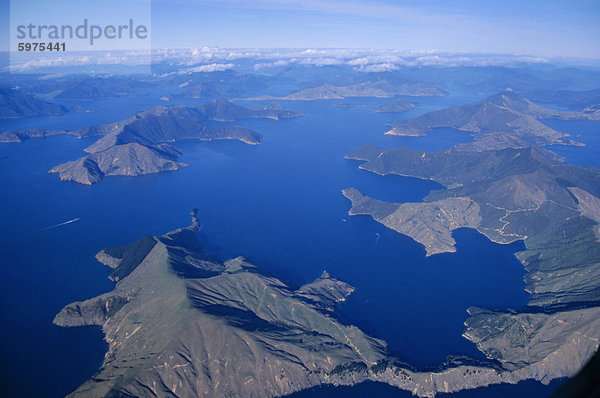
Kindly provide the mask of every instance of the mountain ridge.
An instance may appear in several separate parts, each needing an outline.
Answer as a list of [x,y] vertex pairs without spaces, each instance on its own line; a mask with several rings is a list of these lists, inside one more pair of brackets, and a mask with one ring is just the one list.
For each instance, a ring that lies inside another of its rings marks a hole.
[[44,100],[22,92],[18,90],[0,87],[0,119],[19,118],[46,115],[61,115],[67,112],[68,108],[64,106],[49,102]]
[[556,131],[542,123],[537,119],[550,118],[561,118],[565,119],[588,118],[584,114],[556,111],[536,104],[511,91],[504,91],[491,96],[476,103],[452,107],[426,113],[416,118],[397,122],[390,124],[391,128],[384,133],[390,135],[413,136],[422,136],[438,127],[448,127],[467,132],[477,138],[493,133],[507,133],[531,145],[539,146],[556,144],[577,145],[581,144],[565,139],[569,135]]
[[198,107],[178,106],[157,106],[135,113],[123,120],[112,123],[90,126],[73,131],[35,129],[19,130],[0,134],[0,143],[19,142],[32,138],[41,138],[53,135],[68,134],[78,138],[101,137],[83,150],[89,154],[76,160],[57,165],[48,172],[57,173],[62,181],[71,181],[87,185],[91,185],[100,181],[106,176],[118,175],[125,176],[136,176],[167,171],[175,171],[188,165],[175,161],[183,152],[167,144],[185,140],[211,141],[216,140],[237,140],[250,145],[257,145],[261,143],[262,136],[258,133],[242,127],[227,125],[210,125],[211,121],[226,122],[250,118],[264,118],[278,120],[302,116],[301,114],[287,110],[279,104],[272,104],[259,108],[251,109],[240,106],[218,97]]
[[[114,269],[110,279],[117,281],[114,290],[83,302],[68,304],[54,317],[54,324],[65,327],[101,325],[108,345],[108,352],[99,371],[68,396],[72,398],[90,396],[101,397],[154,395],[159,396],[257,396],[270,397],[281,396],[322,384],[352,385],[368,380],[382,382],[409,391],[422,398],[500,383],[516,383],[524,379],[548,380],[575,374],[597,348],[593,341],[582,337],[581,332],[591,335],[600,329],[598,308],[559,312],[555,314],[506,314],[471,308],[465,336],[472,341],[490,358],[496,360],[500,351],[505,355],[496,362],[480,362],[458,358],[450,359],[435,371],[419,371],[385,354],[385,342],[366,335],[356,327],[340,324],[333,316],[332,308],[352,293],[353,287],[324,273],[318,279],[295,290],[240,257],[223,262],[205,252],[196,238],[200,223],[193,209],[191,225],[160,236],[147,237],[131,244],[98,252],[97,259]],[[526,316],[535,321],[527,332],[536,336],[535,341],[520,333],[499,336],[485,331],[491,319],[499,327],[507,326],[512,330],[523,321],[515,316]],[[539,348],[532,343],[553,339],[560,343]],[[535,355],[523,359],[523,345]]]

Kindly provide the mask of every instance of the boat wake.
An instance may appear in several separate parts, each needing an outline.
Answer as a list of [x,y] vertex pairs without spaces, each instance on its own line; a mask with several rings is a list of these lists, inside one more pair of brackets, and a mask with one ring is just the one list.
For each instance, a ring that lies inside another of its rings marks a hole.
[[42,228],[24,235],[21,236],[27,236],[41,232],[52,229],[62,226],[79,221],[81,219],[79,218],[75,218],[71,220],[70,220],[60,223],[46,227]]

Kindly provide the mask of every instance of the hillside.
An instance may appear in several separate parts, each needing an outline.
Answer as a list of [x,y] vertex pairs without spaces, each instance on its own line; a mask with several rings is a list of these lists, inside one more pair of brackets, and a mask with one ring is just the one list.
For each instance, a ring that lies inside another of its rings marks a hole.
[[60,115],[68,111],[66,107],[43,100],[16,90],[0,87],[0,119],[19,118],[46,115]]
[[529,145],[575,144],[565,138],[569,135],[554,130],[538,120],[545,118],[559,118],[572,119],[582,115],[576,115],[571,112],[560,112],[537,105],[511,91],[505,91],[473,104],[463,105],[426,113],[416,118],[392,123],[386,134],[393,135],[422,136],[436,128],[443,127],[449,127],[467,132],[477,138],[492,133],[507,133],[525,142]]

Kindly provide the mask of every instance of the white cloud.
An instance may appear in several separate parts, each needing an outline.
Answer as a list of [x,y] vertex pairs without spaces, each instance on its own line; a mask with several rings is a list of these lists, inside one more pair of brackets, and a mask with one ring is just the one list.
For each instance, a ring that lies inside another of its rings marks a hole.
[[267,69],[270,68],[281,67],[289,65],[291,61],[285,60],[276,60],[278,61],[270,62],[258,63],[254,65],[254,69],[257,70]]
[[215,63],[210,64],[202,65],[181,70],[177,73],[181,74],[185,74],[201,72],[213,72],[229,70],[234,68],[236,66],[232,63],[223,64]]
[[142,50],[137,51],[121,51],[112,51],[108,52],[104,51],[82,52],[65,53],[58,56],[50,54],[36,54],[32,55],[24,54],[23,58],[19,59],[20,54],[11,59],[11,66],[3,70],[11,70],[14,72],[32,72],[41,69],[95,65],[121,65],[126,66],[151,65],[151,52]]
[[426,50],[408,50],[334,49],[317,49],[313,48],[303,49],[226,49],[205,47],[200,49],[156,50],[153,54],[154,62],[160,61],[175,62],[187,66],[209,61],[215,63],[227,63],[241,59],[248,59],[255,62],[254,69],[258,70],[294,64],[318,66],[333,65],[347,65],[359,68],[374,65],[381,66],[360,70],[374,69],[378,68],[392,70],[393,65],[397,67],[404,66],[434,65],[439,66],[476,66],[499,65],[511,65],[519,63],[544,63],[549,62],[546,58],[528,56],[504,54],[488,54],[450,53],[432,49]]
[[335,65],[347,65],[359,71],[371,72],[395,70],[403,66],[469,66],[514,65],[521,63],[550,63],[546,58],[519,55],[452,53],[433,50],[406,51],[390,50],[330,49],[226,49],[210,47],[183,49],[154,49],[152,53],[140,51],[120,51],[80,53],[29,60],[25,59],[21,62],[13,62],[13,70],[28,71],[44,68],[89,65],[148,65],[152,62],[164,62],[179,70],[172,73],[214,72],[236,68],[236,60],[249,60],[253,63],[250,67],[257,71],[290,65],[318,66]]
[[350,65],[358,66],[363,65],[375,64],[382,63],[402,63],[405,59],[397,55],[385,54],[374,54],[352,59],[346,63]]
[[364,72],[384,72],[398,70],[399,66],[389,63],[379,63],[381,64],[366,65],[362,65],[354,69],[357,71]]
[[300,61],[299,63],[303,65],[322,66],[339,65],[344,63],[343,59],[328,57],[319,57],[315,58],[307,58]]

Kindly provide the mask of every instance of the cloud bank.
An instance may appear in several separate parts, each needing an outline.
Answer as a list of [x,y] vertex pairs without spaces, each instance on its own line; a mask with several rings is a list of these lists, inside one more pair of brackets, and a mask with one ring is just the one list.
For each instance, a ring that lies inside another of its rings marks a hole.
[[521,64],[541,64],[554,62],[549,59],[524,55],[451,53],[434,50],[412,51],[341,49],[229,49],[210,47],[184,49],[161,49],[150,52],[138,51],[130,51],[77,53],[13,63],[12,70],[34,72],[39,69],[50,69],[54,67],[63,67],[89,65],[123,65],[130,66],[156,64],[166,64],[174,69],[176,73],[201,73],[223,71],[240,68],[242,64],[248,69],[265,73],[293,65],[310,67],[341,66],[350,68],[360,72],[375,72],[392,71],[404,67],[427,66],[453,67],[466,66],[513,66]]

